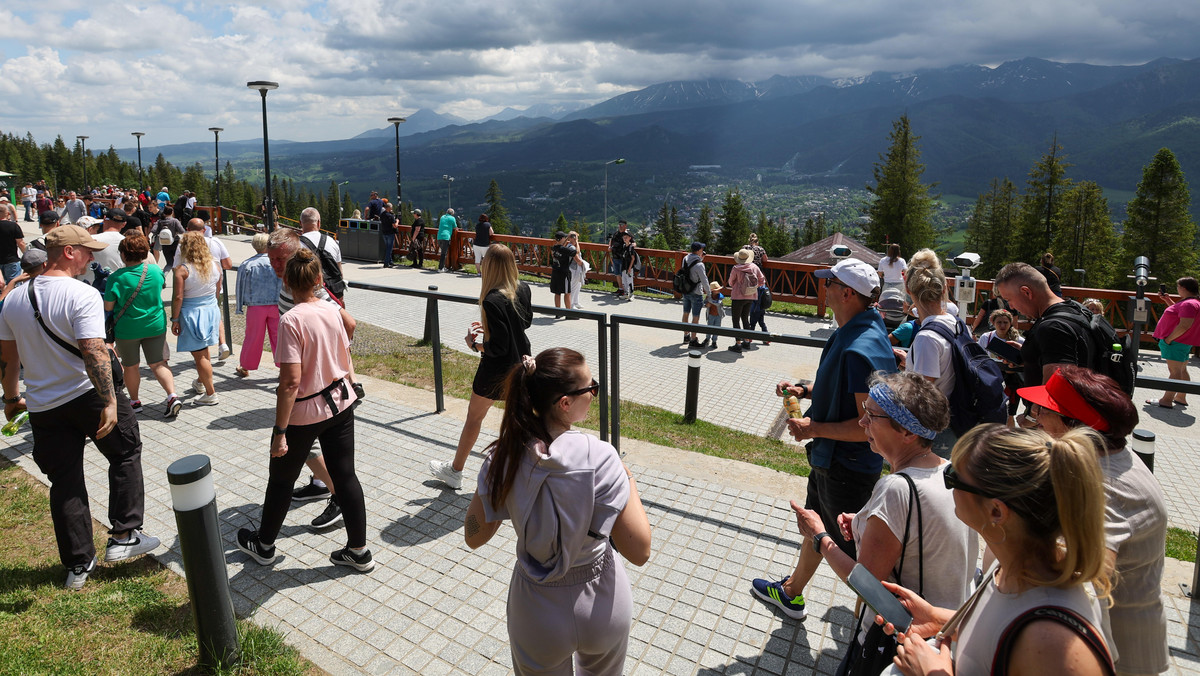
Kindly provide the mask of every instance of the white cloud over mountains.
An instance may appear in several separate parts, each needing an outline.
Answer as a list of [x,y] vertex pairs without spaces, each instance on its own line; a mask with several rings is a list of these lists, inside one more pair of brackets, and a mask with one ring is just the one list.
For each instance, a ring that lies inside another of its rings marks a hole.
[[594,102],[657,82],[710,77],[762,79],[774,74],[840,77],[967,63],[994,64],[1027,56],[1102,64],[1140,63],[1162,56],[1199,57],[1200,3],[1114,0],[1011,0],[1005,3],[952,0],[649,0],[611,0],[588,3],[565,0],[260,0],[252,4],[225,0],[150,3],[73,0],[18,1],[0,10],[0,117],[5,131],[32,132],[41,141],[87,133],[94,149],[131,146],[130,131],[146,131],[145,146],[209,139],[208,126],[225,126],[225,139],[255,138],[261,134],[259,96],[243,86],[249,80],[276,80],[282,86],[267,96],[272,138],[302,140],[345,138],[385,124],[386,117],[428,108],[473,120],[509,106],[520,109],[537,103]]

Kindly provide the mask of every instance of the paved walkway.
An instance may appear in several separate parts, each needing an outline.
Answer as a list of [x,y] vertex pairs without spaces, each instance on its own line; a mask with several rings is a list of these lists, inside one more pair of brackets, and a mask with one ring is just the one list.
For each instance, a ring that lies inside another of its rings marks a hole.
[[[212,457],[235,605],[239,613],[284,631],[305,656],[332,673],[502,674],[511,671],[505,624],[505,598],[513,560],[514,532],[505,526],[487,546],[473,552],[462,543],[461,521],[470,493],[444,490],[427,476],[426,461],[451,456],[466,407],[452,399],[445,414],[433,414],[433,393],[367,379],[368,398],[358,410],[358,466],[368,503],[368,538],[379,565],[367,576],[330,565],[326,556],[344,543],[342,529],[316,534],[305,526],[324,505],[312,502],[296,506],[278,540],[279,562],[261,568],[232,546],[235,530],[256,522],[265,485],[268,431],[273,415],[274,372],[269,366],[245,381],[234,377],[232,360],[216,367],[219,407],[186,407],[178,420],[165,420],[156,405],[141,416],[147,489],[147,529],[168,544],[158,558],[182,573],[164,470],[176,458],[199,451]],[[754,599],[747,590],[750,577],[786,575],[794,565],[799,539],[786,500],[803,493],[804,480],[753,466],[625,440],[626,460],[636,474],[654,532],[654,553],[645,568],[629,567],[635,604],[627,674],[830,674],[846,646],[853,605],[853,594],[823,566],[809,590],[810,618],[794,622]],[[701,418],[758,433],[769,431],[778,402],[768,391],[779,378],[812,375],[816,351],[772,345],[740,356],[730,352],[708,354],[702,372]],[[623,397],[682,411],[683,350],[672,334],[631,328],[623,333]],[[1159,476],[1169,494],[1173,522],[1196,524],[1195,514],[1186,510],[1198,472],[1194,459],[1200,445],[1174,426],[1188,414],[1163,410],[1151,424],[1160,433]],[[1190,581],[1192,567],[1168,560],[1170,643],[1177,674],[1200,673],[1200,609],[1179,596],[1177,582]],[[423,320],[423,301],[352,290],[348,304],[359,319],[415,336]],[[349,278],[422,287],[431,282],[452,293],[477,294],[477,280],[463,276],[350,265]],[[586,322],[538,320],[530,336],[536,350],[549,345],[595,345]],[[87,456],[94,514],[105,514],[105,469],[93,452]],[[619,305],[618,312],[668,318],[679,313],[678,303],[637,300]],[[461,332],[474,315],[470,306],[447,304],[440,317],[448,337]],[[38,477],[27,436],[5,441],[4,454]],[[814,320],[769,318],[772,330],[808,334],[829,329]],[[769,393],[750,404],[724,395],[730,381]],[[242,237],[228,239],[235,261],[248,254]],[[178,359],[174,368],[180,383],[190,382],[192,370]],[[482,440],[494,439],[498,411],[486,420]],[[157,384],[144,381],[146,401],[158,400]],[[597,309],[612,302],[591,294],[584,304]],[[550,300],[545,287],[535,289],[535,303]],[[479,469],[478,454],[468,462],[468,474]]]

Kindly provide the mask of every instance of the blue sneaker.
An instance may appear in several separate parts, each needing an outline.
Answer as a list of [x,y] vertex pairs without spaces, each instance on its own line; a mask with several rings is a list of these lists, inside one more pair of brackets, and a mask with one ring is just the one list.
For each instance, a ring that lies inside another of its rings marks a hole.
[[794,619],[801,620],[806,617],[805,603],[802,593],[794,597],[788,595],[782,586],[790,577],[786,576],[778,582],[773,582],[763,579],[753,579],[752,584],[752,591],[759,598],[780,608],[785,614]]

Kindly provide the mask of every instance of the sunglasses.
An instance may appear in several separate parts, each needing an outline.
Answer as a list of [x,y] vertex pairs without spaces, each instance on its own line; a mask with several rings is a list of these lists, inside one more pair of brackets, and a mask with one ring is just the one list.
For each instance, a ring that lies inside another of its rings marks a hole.
[[600,384],[593,378],[590,385],[584,388],[564,393],[559,397],[578,396],[589,392],[594,396],[598,395]]
[[995,496],[990,495],[981,489],[964,482],[957,473],[952,464],[948,464],[943,472],[943,478],[945,487],[949,490],[954,489],[960,490],[984,497],[989,498],[995,498]]

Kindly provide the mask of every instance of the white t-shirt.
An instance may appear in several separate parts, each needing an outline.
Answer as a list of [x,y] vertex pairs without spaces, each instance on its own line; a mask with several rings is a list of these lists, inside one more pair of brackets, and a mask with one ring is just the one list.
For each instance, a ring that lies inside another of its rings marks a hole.
[[[26,287],[22,286],[6,298],[0,313],[0,340],[14,340],[25,368],[26,403],[30,412],[43,412],[65,404],[93,388],[81,359],[66,351],[48,336],[34,318]],[[39,275],[32,281],[43,321],[51,331],[74,347],[80,339],[105,337],[102,295],[91,286],[67,277]]]
[[[213,237],[206,237],[206,243],[208,244],[212,258],[218,263],[220,267],[224,267],[222,262],[226,259],[230,258],[228,251],[220,239]],[[172,268],[182,264],[182,248],[181,246],[176,249],[175,256],[172,263]]]
[[[935,378],[935,385],[947,398],[951,395],[954,385],[954,373],[952,359],[951,344],[939,335],[931,331],[917,331],[909,352],[908,369],[921,375]],[[954,331],[957,322],[956,318],[948,314],[928,316],[919,326],[924,326],[931,322],[937,322]]]
[[[899,542],[903,543],[906,522],[909,528],[908,542],[902,554],[901,579],[896,581],[890,573],[888,580],[917,591],[921,587],[923,559],[923,597],[936,607],[957,608],[969,597],[971,579],[975,571],[978,548],[976,533],[957,518],[952,490],[946,488],[942,475],[945,463],[933,468],[907,468],[901,471],[910,477],[916,485],[921,506],[920,537],[915,503],[909,520],[909,486],[903,478],[893,474],[880,478],[863,508],[858,511],[852,522],[851,530],[855,543],[860,543],[869,519],[875,517],[881,519]],[[869,612],[861,628],[865,632],[873,622],[874,614]]]
[[[332,256],[336,262],[342,263],[342,256],[339,245],[335,239],[326,235],[326,241],[324,250]],[[311,231],[301,235],[310,241],[314,247],[319,247],[322,232],[317,231]]]
[[119,231],[105,231],[93,236],[95,240],[109,244],[106,248],[102,250],[93,252],[96,263],[112,272],[124,267],[124,263],[121,258],[118,249],[119,242],[123,241],[124,237]]
[[884,273],[884,283],[891,284],[897,284],[904,282],[902,274],[907,266],[906,260],[901,257],[897,257],[895,263],[889,263],[889,257],[886,256],[881,258],[877,266],[877,270]]

